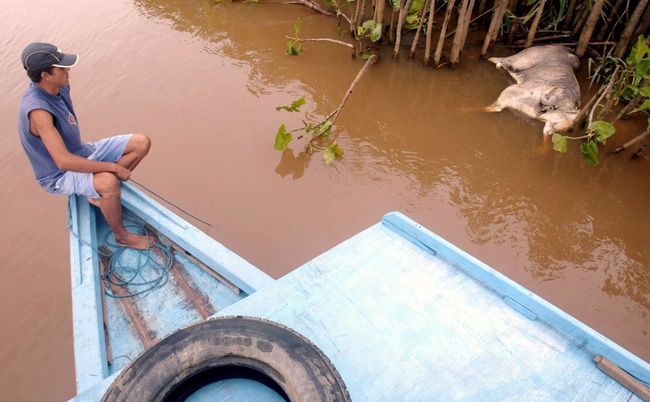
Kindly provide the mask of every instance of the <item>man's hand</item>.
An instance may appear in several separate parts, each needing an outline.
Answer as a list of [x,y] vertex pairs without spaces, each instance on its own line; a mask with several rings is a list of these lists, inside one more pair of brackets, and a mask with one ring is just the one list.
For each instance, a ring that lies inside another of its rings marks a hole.
[[131,174],[130,170],[117,164],[115,164],[116,168],[116,172],[114,173],[120,180],[125,181],[129,180]]

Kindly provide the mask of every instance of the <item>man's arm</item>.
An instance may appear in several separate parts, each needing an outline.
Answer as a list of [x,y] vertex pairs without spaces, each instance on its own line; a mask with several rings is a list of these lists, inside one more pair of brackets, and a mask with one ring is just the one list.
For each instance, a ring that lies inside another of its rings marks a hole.
[[43,109],[36,109],[31,111],[29,115],[30,125],[30,130],[33,135],[41,138],[45,146],[59,169],[69,171],[86,173],[110,172],[115,174],[119,179],[124,181],[129,179],[131,171],[115,163],[95,161],[84,158],[69,152],[60,134],[54,125],[52,115],[47,111]]

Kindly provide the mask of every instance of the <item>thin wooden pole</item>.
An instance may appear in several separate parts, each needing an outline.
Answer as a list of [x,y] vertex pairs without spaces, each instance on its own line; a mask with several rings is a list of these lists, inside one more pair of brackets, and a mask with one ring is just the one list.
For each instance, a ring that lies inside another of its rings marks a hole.
[[495,0],[496,5],[494,10],[492,19],[487,33],[484,42],[480,55],[481,58],[485,58],[488,51],[490,51],[498,34],[499,29],[505,13],[508,2],[508,0]]
[[[413,58],[417,47],[425,18],[424,17],[425,11],[431,0],[426,0],[428,1],[423,2],[420,9],[418,13],[419,17],[419,22],[418,27],[415,34],[414,40],[411,47],[409,55],[410,58]],[[433,16],[430,12],[429,19],[433,19]]]
[[444,45],[445,35],[451,15],[456,0],[449,0],[446,11],[445,17],[436,49],[434,56],[434,63],[437,67],[440,61],[442,53],[442,49]]
[[460,50],[461,52],[464,47],[465,42],[466,44],[466,39],[469,31],[469,27],[472,21],[471,16],[472,16],[472,12],[474,8],[475,2],[475,0],[471,0],[468,9],[465,20],[466,21],[464,25],[463,26],[463,33],[462,33]]
[[621,18],[618,19],[615,24],[612,25],[612,21],[613,22],[618,10],[622,4],[624,0],[616,0],[616,2],[610,10],[610,11],[604,22],[604,29],[600,30],[600,31],[596,37],[596,40],[604,40],[608,34],[612,34],[612,29],[617,25]]
[[408,14],[412,1],[413,0],[406,0],[405,6],[402,2],[398,20],[395,44],[393,54],[394,59],[398,58],[400,48],[401,40],[401,33],[404,22]]
[[434,64],[437,66],[440,62],[441,57],[442,53],[442,49],[444,45],[445,35],[451,15],[456,0],[449,0],[447,7],[443,24],[439,38],[434,56]]
[[583,8],[578,15],[576,15],[572,30],[572,36],[576,36],[582,29],[588,16],[589,16],[589,8],[587,4],[585,4]]
[[377,0],[375,11],[374,20],[375,20],[381,25],[383,24],[385,4],[386,0]]
[[562,26],[566,29],[567,29],[571,26],[571,22],[574,16],[577,0],[570,0],[567,7],[567,12]]
[[535,37],[540,20],[543,13],[546,0],[540,0],[539,9],[538,7],[537,13],[533,21],[525,45],[525,49],[531,46]]
[[630,39],[648,3],[648,0],[641,0],[638,4],[633,13],[629,19],[624,30],[621,35],[617,45],[614,52],[614,56],[618,58],[622,58],[627,51],[629,45]]
[[471,1],[472,5],[474,0],[462,0],[460,13],[458,17],[457,28],[456,33],[454,37],[450,59],[451,67],[456,69],[460,54],[460,50],[464,43],[462,43],[463,34],[465,23],[465,19],[467,18],[467,14],[472,12],[467,10]]
[[[431,40],[433,28],[433,16],[435,12],[435,0],[430,0],[429,21],[428,19],[426,38],[425,44],[424,65],[427,66],[429,62],[431,48],[431,44],[432,40]],[[449,0],[454,1],[456,0]]]
[[602,9],[605,2],[605,0],[596,0],[596,1],[593,7],[581,34],[578,42],[578,46],[575,53],[579,58],[585,54],[588,44],[594,31]]

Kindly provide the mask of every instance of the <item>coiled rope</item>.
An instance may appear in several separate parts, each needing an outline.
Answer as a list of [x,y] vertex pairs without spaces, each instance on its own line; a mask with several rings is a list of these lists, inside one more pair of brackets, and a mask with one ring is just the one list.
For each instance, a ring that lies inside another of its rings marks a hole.
[[[174,257],[171,251],[171,247],[165,246],[158,242],[152,247],[146,250],[138,250],[121,246],[116,242],[112,231],[108,232],[104,240],[105,244],[115,250],[111,253],[105,253],[98,249],[75,233],[72,226],[71,196],[68,201],[68,229],[79,241],[88,246],[101,256],[109,259],[108,267],[103,274],[104,292],[107,296],[115,298],[123,298],[141,295],[161,287],[167,283],[169,272],[174,263]],[[124,219],[125,227],[133,233],[146,236],[148,245],[150,236],[143,223]],[[134,259],[138,262],[135,267],[125,265],[124,261],[128,260],[133,253],[138,253]],[[127,289],[125,294],[116,294],[108,289],[115,286]],[[162,258],[156,256],[154,248],[161,250]]]

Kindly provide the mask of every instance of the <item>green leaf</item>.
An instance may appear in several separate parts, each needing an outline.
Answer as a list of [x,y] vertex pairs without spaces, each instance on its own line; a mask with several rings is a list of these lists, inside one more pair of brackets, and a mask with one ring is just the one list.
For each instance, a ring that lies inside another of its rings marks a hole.
[[344,154],[343,153],[342,151],[338,146],[336,141],[333,141],[333,142],[330,146],[325,149],[323,159],[326,164],[329,164],[335,160],[336,156],[340,156]]
[[274,149],[282,151],[286,149],[288,145],[292,140],[293,138],[291,134],[287,132],[284,123],[279,128],[275,138]]
[[364,33],[365,32],[365,28],[362,26],[357,26],[357,36],[361,37]]
[[586,163],[590,166],[596,166],[599,162],[598,157],[597,159],[598,151],[597,144],[593,141],[589,141],[581,143],[581,151],[584,159]]
[[561,153],[566,153],[568,149],[568,144],[569,136],[564,136],[556,133],[552,135],[552,137],[553,149]]
[[611,124],[607,122],[603,121],[595,121],[590,125],[589,129],[596,133],[596,141],[601,142],[599,143],[605,144],[607,139],[612,136],[616,132],[615,127]]
[[372,42],[376,42],[381,39],[383,28],[382,24],[380,24],[375,20],[367,20],[362,24],[363,28],[370,31],[370,39]]
[[287,43],[287,54],[294,56],[299,55],[299,54],[302,49],[302,45],[301,45],[297,48],[294,46],[297,41],[295,40],[289,40]]
[[409,9],[409,14],[414,14],[418,13],[421,6],[422,6],[422,2],[425,0],[412,0],[411,5]]
[[638,108],[638,110],[646,110],[650,109],[650,99],[646,99]]
[[635,74],[638,80],[649,77],[648,76],[648,72],[650,69],[650,59],[647,59],[640,61],[637,65],[635,72]]
[[383,25],[381,24],[376,24],[378,25],[374,28],[373,28],[370,35],[370,39],[372,42],[376,42],[380,40],[382,36],[383,29]]
[[408,15],[405,19],[405,21],[404,28],[409,29],[415,29],[418,27],[420,18],[419,18],[417,14],[411,14],[413,15]]
[[367,20],[362,23],[362,27],[367,30],[371,30],[379,23],[375,20]]
[[650,50],[643,37],[644,36],[639,36],[637,42],[630,52],[630,55],[627,60],[628,64],[635,66],[640,63],[644,59],[645,59],[648,54]]
[[327,141],[327,140],[331,134],[331,129],[328,128],[328,129],[321,133],[321,137],[323,141]]
[[300,18],[298,18],[295,23],[294,26],[295,31],[296,35],[297,36],[298,36],[299,30],[299,26]]
[[626,85],[623,89],[618,92],[617,96],[622,99],[629,99],[633,97],[638,94],[639,90],[638,87],[631,85]]
[[650,87],[644,87],[640,89],[639,90],[639,94],[643,96],[644,97],[650,97]]
[[291,103],[291,106],[290,106],[293,111],[299,111],[299,109],[302,105],[306,104],[306,100],[303,98],[301,98]]
[[291,112],[299,112],[299,108],[306,103],[305,98],[301,98],[297,100],[293,102],[292,102],[290,106],[280,106],[276,107],[276,111],[285,110]]

